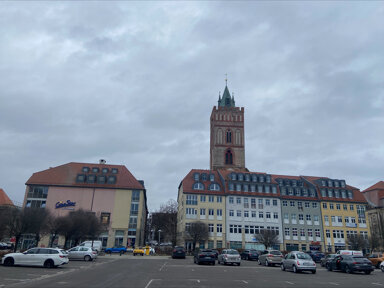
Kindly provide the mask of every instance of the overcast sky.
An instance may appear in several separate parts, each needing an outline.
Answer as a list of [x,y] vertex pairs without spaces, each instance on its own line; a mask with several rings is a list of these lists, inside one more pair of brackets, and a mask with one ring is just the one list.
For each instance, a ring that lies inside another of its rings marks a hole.
[[0,185],[14,202],[23,202],[26,181],[33,173],[70,162],[85,162],[98,163],[98,159],[106,159],[107,163],[125,165],[137,179],[143,179],[146,185],[149,210],[153,211],[169,199],[176,199],[179,183],[191,169],[209,169],[209,124],[210,114],[225,86],[225,76],[228,72],[228,89],[235,94],[236,106],[245,107],[245,131],[246,167],[252,171],[276,174],[322,176],[340,179],[363,190],[384,178],[384,6],[382,2],[337,1],[305,2],[129,2],[9,2],[0,2]]

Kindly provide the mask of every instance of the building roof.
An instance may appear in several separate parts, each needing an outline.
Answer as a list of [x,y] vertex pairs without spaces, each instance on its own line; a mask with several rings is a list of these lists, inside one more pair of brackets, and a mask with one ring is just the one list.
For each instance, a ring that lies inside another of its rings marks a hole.
[[0,188],[0,206],[3,205],[13,205],[11,206],[15,205],[13,203],[3,189]]
[[380,181],[370,187],[368,188],[361,192],[363,192],[363,193],[374,190],[384,190],[384,181]]
[[[214,170],[192,169],[184,178],[181,183],[183,187],[183,193],[207,194],[214,194],[218,195],[219,194],[224,194],[224,191],[222,182],[220,177],[217,171],[215,170]],[[199,181],[195,181],[194,178],[195,173],[199,173],[200,175],[205,173],[208,176],[206,181],[199,177]],[[201,182],[204,186],[204,190],[197,190],[193,189],[193,185],[197,182]],[[216,183],[220,186],[220,190],[219,191],[209,190],[209,185],[212,183]],[[209,178],[210,173],[214,175],[214,180],[215,181],[211,182]]]
[[222,98],[221,99],[219,95],[218,106],[221,107],[235,107],[235,102],[234,97],[231,97],[228,88],[226,84]]
[[[72,162],[45,170],[33,174],[26,183],[26,185],[36,185],[59,186],[84,187],[88,187],[120,189],[144,189],[143,185],[135,178],[125,166],[121,165],[98,164],[90,163],[79,163]],[[79,183],[76,181],[79,174],[89,174],[100,175],[103,173],[93,173],[91,168],[99,168],[100,172],[104,168],[109,168],[109,172],[102,175],[112,176],[116,176],[116,181],[114,184],[106,183],[102,184],[96,183]],[[89,167],[91,170],[87,173],[83,172],[83,167]],[[117,174],[112,174],[111,172],[112,168],[117,169]]]

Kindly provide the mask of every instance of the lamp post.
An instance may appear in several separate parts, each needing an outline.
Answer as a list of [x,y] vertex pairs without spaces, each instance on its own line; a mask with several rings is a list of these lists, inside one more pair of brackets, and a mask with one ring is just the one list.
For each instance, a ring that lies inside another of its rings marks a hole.
[[162,231],[160,228],[158,231],[159,236],[159,240],[158,244],[160,245],[160,234]]

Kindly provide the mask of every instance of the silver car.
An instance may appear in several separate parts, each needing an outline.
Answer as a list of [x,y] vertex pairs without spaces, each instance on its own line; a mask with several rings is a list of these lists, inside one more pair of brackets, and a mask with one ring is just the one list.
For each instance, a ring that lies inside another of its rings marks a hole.
[[272,266],[276,265],[280,265],[283,258],[283,254],[280,251],[276,250],[264,250],[259,256],[258,261],[259,265]]
[[96,259],[97,257],[97,250],[90,247],[78,246],[72,248],[67,251],[68,255],[68,258],[71,260],[77,260],[92,261]]
[[224,249],[220,255],[218,255],[218,264],[222,263],[222,264],[226,265],[227,264],[236,264],[240,267],[241,259],[240,255],[238,251],[233,249]]
[[291,270],[295,273],[297,273],[303,271],[311,271],[313,275],[314,274],[316,273],[316,263],[312,260],[311,256],[303,252],[295,251],[293,251],[288,254],[287,254],[285,258],[281,263],[281,270],[283,271],[287,270]]

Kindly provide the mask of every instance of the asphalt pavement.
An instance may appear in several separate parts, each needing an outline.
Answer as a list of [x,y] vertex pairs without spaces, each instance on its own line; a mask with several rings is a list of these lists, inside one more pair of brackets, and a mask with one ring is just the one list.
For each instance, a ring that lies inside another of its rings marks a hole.
[[370,276],[361,273],[349,274],[338,272],[330,272],[318,265],[316,274],[306,273],[296,273],[283,271],[278,267],[270,267],[260,266],[256,261],[242,261],[241,266],[207,265],[198,265],[193,263],[193,258],[181,259],[172,259],[167,256],[151,256],[113,255],[99,257],[95,262],[71,261],[67,265],[53,269],[26,267],[8,267],[0,266],[0,288],[17,287],[101,287],[166,288],[206,288],[225,288],[242,287],[246,288],[261,287],[312,287],[316,288],[341,287],[353,288],[384,287],[384,273],[377,269]]

